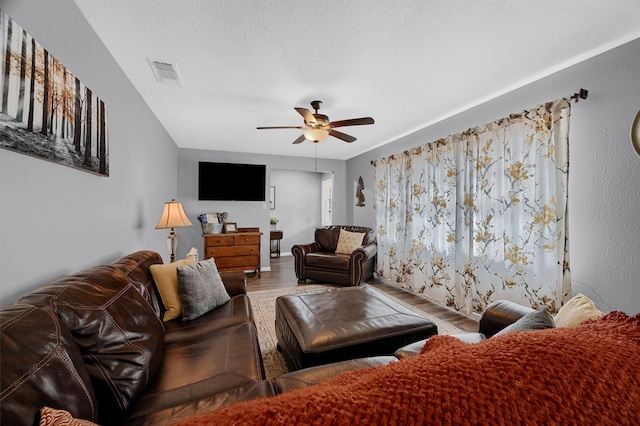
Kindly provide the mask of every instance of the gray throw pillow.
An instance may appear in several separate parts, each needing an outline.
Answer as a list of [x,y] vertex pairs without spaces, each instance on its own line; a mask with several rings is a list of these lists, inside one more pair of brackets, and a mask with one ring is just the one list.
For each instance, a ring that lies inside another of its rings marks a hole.
[[218,271],[213,258],[210,258],[195,264],[182,266],[177,268],[178,282],[178,293],[183,306],[182,319],[184,321],[192,320],[229,301],[230,297],[226,290]]
[[515,322],[494,335],[494,337],[512,332],[521,331],[546,329],[555,327],[554,320],[552,316],[549,313],[546,307],[542,307],[527,314]]

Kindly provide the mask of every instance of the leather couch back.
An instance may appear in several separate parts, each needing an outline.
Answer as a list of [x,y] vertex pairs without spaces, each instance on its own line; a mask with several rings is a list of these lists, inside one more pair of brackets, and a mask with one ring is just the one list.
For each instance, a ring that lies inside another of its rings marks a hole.
[[98,407],[89,373],[85,366],[80,350],[70,331],[51,308],[20,304],[13,304],[0,310],[0,358],[2,362],[0,381],[0,425],[30,425],[38,424],[38,411],[44,406],[63,408],[77,418],[98,422]]
[[[60,388],[55,387],[47,375],[34,375],[29,378],[38,384],[44,393],[58,394],[59,400],[50,402],[54,408],[68,409],[67,401],[95,394],[99,423],[112,424],[120,422],[133,400],[141,394],[159,367],[163,357],[164,339],[164,327],[158,316],[157,297],[149,269],[150,264],[162,262],[158,253],[144,251],[132,254],[110,265],[103,265],[72,275],[61,278],[22,297],[14,304],[2,310],[2,351],[6,342],[19,337],[14,334],[21,327],[5,327],[6,323],[22,322],[19,306],[24,305],[38,307],[56,317],[60,325],[49,335],[51,339],[25,340],[24,352],[34,351],[38,353],[44,350],[42,346],[59,345],[67,355],[77,373],[68,379],[79,385],[76,378],[88,373],[92,387],[82,395],[70,395],[74,388],[63,380]],[[5,371],[3,358],[2,379],[2,415],[4,420],[5,404],[12,404],[19,394],[4,394],[8,389],[19,385],[10,378],[29,374],[29,370],[37,363],[33,360],[27,360],[20,366],[14,366],[12,371]],[[36,394],[23,403],[31,405],[30,410],[39,410],[43,400]],[[49,319],[31,326],[46,329],[52,323]],[[78,362],[74,352],[80,353],[82,362]],[[60,345],[60,341],[68,341],[68,346]],[[65,340],[65,333],[72,337]]]
[[333,225],[331,226],[327,226],[317,227],[315,231],[315,240],[321,248],[321,251],[328,251],[333,252],[336,250],[340,233],[340,228],[350,232],[365,233],[362,245],[364,246],[375,242],[375,235],[372,229],[367,227],[339,225]]
[[155,311],[158,318],[162,319],[166,310],[156,286],[151,273],[150,266],[156,264],[162,264],[163,260],[157,252],[147,250],[143,250],[127,255],[110,265],[122,271],[127,278],[130,284],[136,286]]

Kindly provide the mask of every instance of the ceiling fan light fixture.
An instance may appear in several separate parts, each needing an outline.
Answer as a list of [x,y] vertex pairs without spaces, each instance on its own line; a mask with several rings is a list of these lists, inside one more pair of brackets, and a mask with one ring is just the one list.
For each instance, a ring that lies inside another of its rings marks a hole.
[[328,131],[324,129],[309,129],[304,132],[304,134],[305,138],[310,141],[316,143],[321,142],[326,139],[329,135]]

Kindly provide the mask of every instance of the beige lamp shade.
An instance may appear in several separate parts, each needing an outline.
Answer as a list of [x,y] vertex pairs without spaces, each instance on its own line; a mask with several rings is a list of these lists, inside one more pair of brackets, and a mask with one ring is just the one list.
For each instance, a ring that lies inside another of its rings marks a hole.
[[173,200],[164,204],[164,209],[161,217],[155,228],[160,229],[183,227],[187,227],[193,225],[185,213],[182,203],[173,199]]

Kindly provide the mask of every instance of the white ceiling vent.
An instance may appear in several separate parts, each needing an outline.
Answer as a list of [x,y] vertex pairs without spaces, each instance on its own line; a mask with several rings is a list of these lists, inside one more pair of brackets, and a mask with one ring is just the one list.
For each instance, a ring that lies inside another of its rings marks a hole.
[[160,83],[172,85],[183,85],[179,71],[177,63],[176,63],[148,58],[156,78]]

